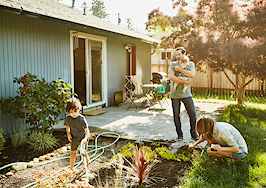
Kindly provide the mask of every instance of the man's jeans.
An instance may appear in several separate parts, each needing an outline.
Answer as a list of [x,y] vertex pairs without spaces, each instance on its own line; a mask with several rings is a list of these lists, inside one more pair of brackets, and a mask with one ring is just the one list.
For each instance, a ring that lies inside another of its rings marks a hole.
[[195,128],[196,124],[196,115],[194,103],[192,97],[187,97],[189,98],[173,98],[171,99],[172,101],[173,112],[175,125],[176,127],[176,131],[178,135],[178,137],[183,137],[183,133],[181,129],[180,112],[181,101],[182,101],[186,109],[190,119],[190,126],[191,126],[190,130],[191,136],[195,136],[196,134]]

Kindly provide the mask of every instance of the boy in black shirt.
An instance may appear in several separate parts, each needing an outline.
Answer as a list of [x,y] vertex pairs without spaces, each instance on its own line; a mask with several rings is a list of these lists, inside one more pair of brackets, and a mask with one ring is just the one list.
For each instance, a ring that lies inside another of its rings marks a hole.
[[[82,143],[86,144],[89,137],[90,133],[87,122],[84,116],[78,113],[81,108],[81,104],[79,100],[77,98],[73,97],[67,101],[67,105],[66,110],[70,114],[65,117],[64,125],[66,125],[66,129],[67,135],[69,142],[71,142],[71,148],[70,165],[70,169],[73,170],[74,165],[76,156],[77,154],[77,149],[83,139],[84,142]],[[86,164],[88,170],[88,160],[87,149],[86,147],[85,154],[86,162]]]

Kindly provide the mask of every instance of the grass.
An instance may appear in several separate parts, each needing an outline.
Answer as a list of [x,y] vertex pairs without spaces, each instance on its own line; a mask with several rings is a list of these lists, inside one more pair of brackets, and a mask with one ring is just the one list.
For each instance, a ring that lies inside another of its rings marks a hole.
[[[237,104],[237,99],[234,92],[221,93],[209,92],[193,92],[192,94],[194,102],[198,102],[217,103],[221,103],[229,105],[232,104]],[[246,94],[244,98],[244,104],[247,106],[257,108],[266,109],[266,99],[265,94],[261,94],[251,93],[250,94]]]
[[[228,159],[221,161],[216,161],[214,157],[210,157],[206,152],[199,158],[193,161],[193,166],[191,170],[182,181],[181,186],[179,187],[201,188],[201,187],[208,188],[221,188],[252,187],[256,188],[261,187],[266,187],[266,110],[258,107],[264,107],[263,102],[266,98],[255,96],[246,96],[245,101],[249,100],[252,105],[247,105],[243,106],[232,104],[228,105],[218,121],[222,121],[227,122],[233,125],[241,132],[247,143],[249,152],[246,157],[242,160],[235,161],[233,162]],[[219,102],[225,101],[225,99],[215,99]],[[193,98],[203,98],[198,95]],[[213,96],[209,96],[209,100],[213,98]]]

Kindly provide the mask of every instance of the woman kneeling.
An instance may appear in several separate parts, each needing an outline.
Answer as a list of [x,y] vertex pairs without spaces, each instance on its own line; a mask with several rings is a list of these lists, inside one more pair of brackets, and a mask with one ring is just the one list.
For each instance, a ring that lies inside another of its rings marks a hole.
[[213,118],[208,117],[204,116],[197,121],[196,129],[200,139],[195,143],[191,145],[190,145],[188,149],[190,150],[194,148],[200,143],[206,140],[208,141],[208,143],[211,147],[207,149],[207,153],[211,156],[218,158],[216,159],[224,158],[239,159],[243,159],[246,155],[248,152],[247,145],[244,139],[239,131],[232,125],[228,123],[224,122],[214,122]]

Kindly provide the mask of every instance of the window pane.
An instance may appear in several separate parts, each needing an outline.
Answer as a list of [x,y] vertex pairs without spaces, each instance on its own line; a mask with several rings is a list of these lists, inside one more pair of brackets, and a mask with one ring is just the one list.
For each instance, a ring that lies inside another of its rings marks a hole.
[[167,52],[167,55],[168,59],[171,59],[171,52]]
[[92,102],[95,102],[102,101],[102,42],[91,41],[91,53],[92,71]]
[[162,52],[162,59],[165,59],[166,57],[166,53],[164,52]]

